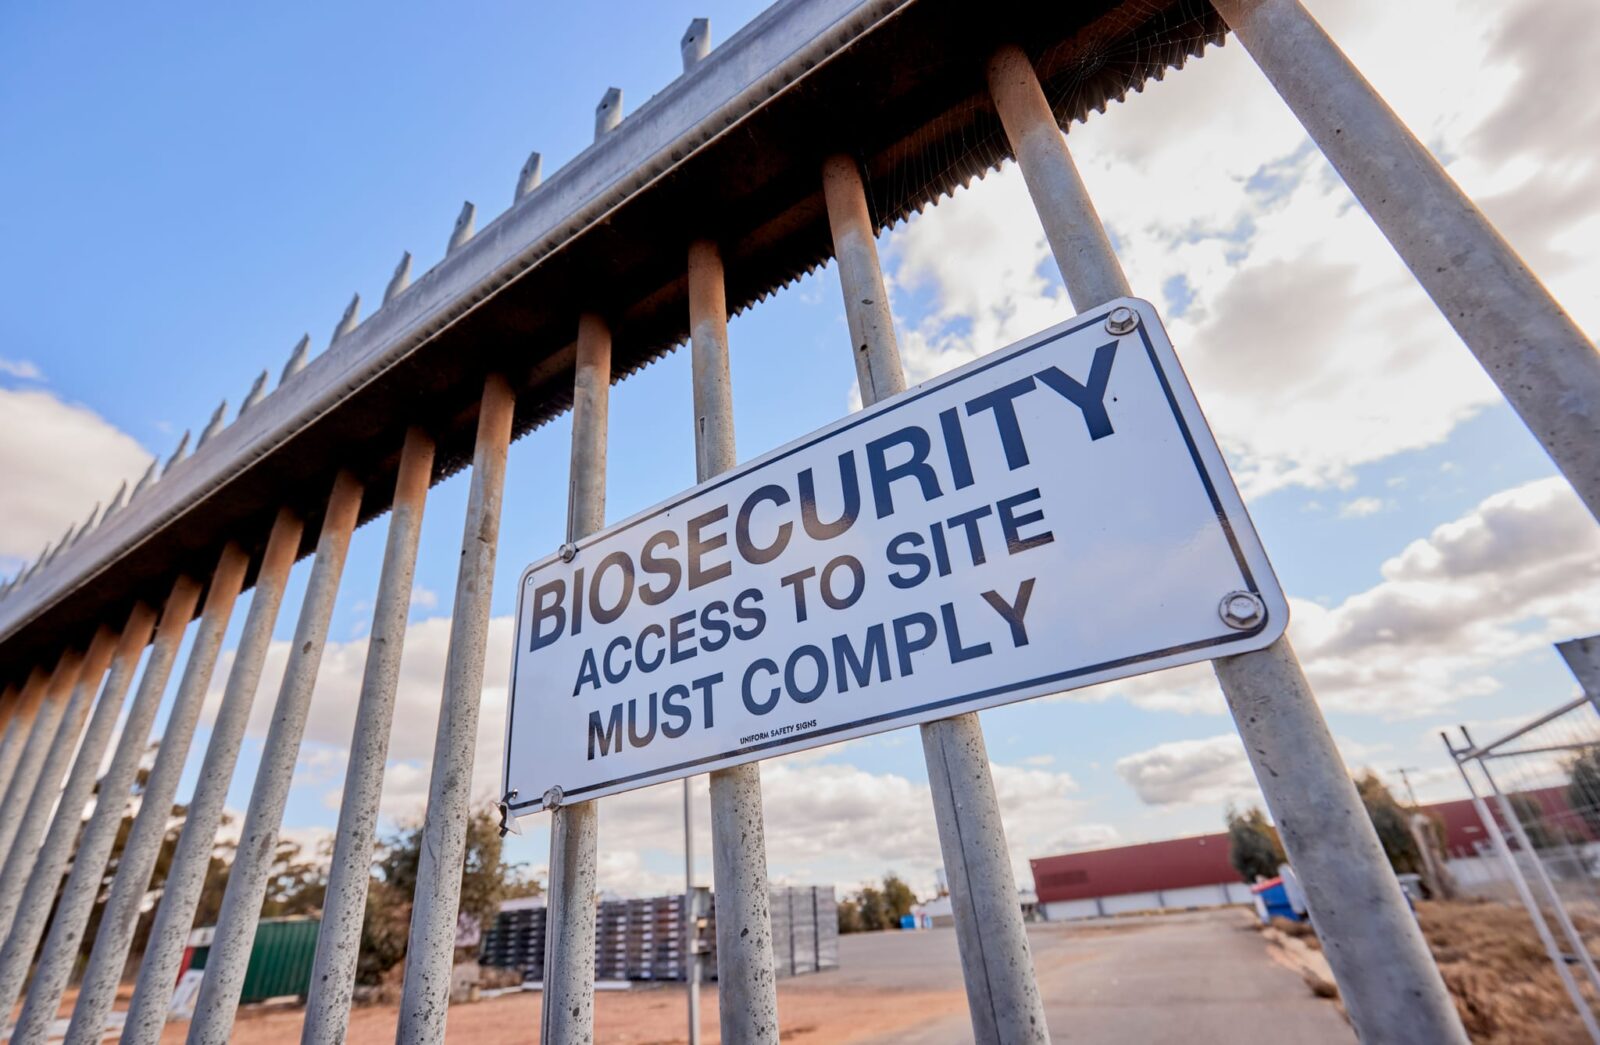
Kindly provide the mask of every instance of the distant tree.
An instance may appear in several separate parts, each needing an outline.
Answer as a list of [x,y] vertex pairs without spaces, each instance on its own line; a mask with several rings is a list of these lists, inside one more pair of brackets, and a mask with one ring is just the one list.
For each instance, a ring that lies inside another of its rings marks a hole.
[[1566,791],[1568,804],[1579,814],[1593,836],[1600,837],[1600,747],[1590,747],[1568,764],[1569,781]]
[[854,933],[864,931],[859,905],[854,898],[848,897],[837,902],[838,930],[840,934]]
[[885,928],[898,928],[904,915],[910,914],[917,902],[916,895],[904,881],[894,872],[889,872],[884,877],[882,894],[884,899],[886,923]]
[[1393,869],[1399,873],[1422,873],[1424,867],[1420,852],[1407,821],[1408,813],[1398,802],[1380,777],[1369,768],[1354,780],[1355,785]]
[[1229,838],[1229,858],[1232,865],[1246,883],[1253,883],[1258,877],[1271,878],[1277,874],[1277,869],[1286,859],[1276,830],[1259,807],[1251,807],[1241,813],[1230,807],[1226,814]]
[[857,904],[860,914],[863,931],[878,931],[887,928],[887,907],[881,890],[871,885],[862,888],[857,895]]

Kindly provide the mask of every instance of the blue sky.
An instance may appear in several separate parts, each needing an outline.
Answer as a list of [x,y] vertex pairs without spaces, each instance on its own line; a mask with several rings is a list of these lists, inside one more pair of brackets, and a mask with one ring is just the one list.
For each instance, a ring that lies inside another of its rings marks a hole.
[[[0,570],[10,575],[188,428],[200,429],[221,397],[236,406],[261,368],[276,374],[303,330],[320,350],[353,291],[373,310],[400,252],[411,250],[419,274],[439,259],[462,200],[476,202],[480,227],[509,204],[518,168],[536,148],[550,173],[588,144],[600,95],[618,85],[629,111],[680,73],[677,39],[691,17],[710,16],[715,40],[726,40],[760,5],[693,2],[610,7],[299,5],[259,11],[198,6],[13,9],[0,18],[0,133],[4,139],[0,332],[0,514]],[[1068,137],[1138,291],[1161,309],[1295,609],[1294,638],[1352,765],[1415,768],[1425,798],[1455,796],[1434,733],[1445,724],[1514,720],[1560,702],[1575,688],[1547,643],[1598,629],[1600,532],[1557,482],[1552,467],[1235,45],[1073,130]],[[1591,332],[1600,322],[1593,240],[1600,226],[1600,92],[1568,83],[1553,106],[1546,67],[1594,79],[1565,26],[1593,16],[1586,5],[1431,0],[1403,10],[1369,1],[1309,4]],[[1059,848],[1215,830],[1225,803],[1254,801],[1250,775],[1207,671],[1191,669],[983,714],[1017,863]],[[1007,169],[880,238],[908,371],[919,380],[1072,315],[1015,171]],[[773,876],[849,884],[892,867],[927,886],[938,856],[918,736],[904,730],[766,766]],[[730,324],[739,455],[746,459],[836,419],[856,403],[837,279],[830,267]],[[421,811],[466,488],[459,476],[429,494],[386,811],[399,818]],[[332,826],[383,539],[382,520],[356,534],[286,826],[309,841]],[[688,357],[678,352],[613,389],[608,514],[618,520],[693,484]],[[562,540],[568,428],[564,418],[513,445],[493,613],[508,616],[516,574]],[[675,785],[605,802],[601,885],[627,893],[672,888],[680,861]],[[478,782],[492,793],[505,672],[503,618],[492,646]],[[243,809],[264,728],[246,744],[230,802]],[[279,639],[292,633],[308,563],[300,563],[279,620]],[[535,868],[546,861],[541,819],[512,847]],[[283,663],[277,650],[257,698],[257,725],[264,727]],[[180,798],[190,790],[208,733],[202,724]],[[1420,55],[1410,43],[1425,32],[1441,42]]]

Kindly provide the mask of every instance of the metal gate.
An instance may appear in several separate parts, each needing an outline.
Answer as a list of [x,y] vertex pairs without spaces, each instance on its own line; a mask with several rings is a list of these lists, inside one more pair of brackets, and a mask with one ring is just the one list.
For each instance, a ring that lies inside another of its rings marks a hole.
[[[831,257],[838,266],[862,401],[870,404],[905,387],[874,235],[1008,157],[1016,158],[1075,307],[1084,312],[1130,291],[1060,130],[1234,33],[1593,512],[1600,511],[1600,359],[1586,338],[1296,0],[997,0],[978,9],[949,0],[781,0],[716,50],[702,21],[683,38],[684,74],[625,119],[619,92],[600,102],[594,144],[543,183],[536,153],[516,181],[514,206],[478,230],[470,209],[458,222],[447,258],[413,283],[405,257],[376,312],[361,322],[355,300],[319,357],[302,341],[270,395],[264,373],[231,423],[219,412],[201,435],[0,591],[0,773],[8,789],[0,810],[0,1008],[26,997],[14,1040],[40,1040],[62,997],[125,805],[156,709],[185,631],[198,614],[191,654],[91,953],[68,1040],[97,1042],[114,994],[200,708],[237,596],[252,589],[243,631],[136,988],[123,1040],[153,1043],[159,1034],[291,564],[314,559],[189,1038],[221,1043],[231,1029],[352,528],[388,511],[389,529],[304,1038],[338,1042],[346,1025],[420,520],[429,486],[465,467],[472,473],[408,954],[399,1041],[440,1041],[444,1035],[490,598],[509,441],[570,408],[569,540],[604,526],[608,388],[685,341],[693,355],[697,474],[704,480],[735,462],[725,320]],[[1288,641],[1214,664],[1356,1027],[1366,1041],[1464,1041],[1457,1015],[1398,889]],[[1048,1039],[980,727],[971,713],[921,727],[976,1040],[1014,1042]],[[724,1041],[777,1042],[779,1030],[757,764],[711,775],[721,1017]],[[591,1040],[597,803],[554,811],[543,1041]],[[77,830],[114,727],[127,718],[82,839]]]

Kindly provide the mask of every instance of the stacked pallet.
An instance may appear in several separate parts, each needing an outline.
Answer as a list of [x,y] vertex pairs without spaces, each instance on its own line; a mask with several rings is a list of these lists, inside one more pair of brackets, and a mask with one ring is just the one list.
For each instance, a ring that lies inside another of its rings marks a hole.
[[[686,920],[704,919],[699,931],[702,980],[717,978],[715,898],[701,888],[692,902],[697,911],[687,914],[682,895],[632,900],[606,900],[596,906],[595,976],[598,981],[683,981],[687,972]],[[837,914],[834,888],[828,887],[779,887],[770,893],[775,965],[779,978],[838,968]],[[485,965],[521,969],[525,981],[543,979],[546,914],[542,900],[521,900],[504,903],[494,926],[484,936],[479,960]]]
[[495,923],[483,936],[480,953],[480,962],[485,965],[520,970],[524,980],[542,980],[544,959],[546,927],[546,911],[542,901],[516,900],[502,904]]

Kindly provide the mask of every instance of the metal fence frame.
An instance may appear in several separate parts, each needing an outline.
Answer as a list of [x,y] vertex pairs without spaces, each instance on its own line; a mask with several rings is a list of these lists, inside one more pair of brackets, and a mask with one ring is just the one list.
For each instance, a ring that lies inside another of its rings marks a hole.
[[[328,351],[312,361],[302,339],[271,396],[263,372],[231,425],[220,407],[189,456],[187,443],[0,590],[0,768],[6,881],[27,886],[0,956],[0,1007],[27,995],[14,1040],[39,1040],[54,1016],[155,709],[182,636],[207,586],[199,641],[183,674],[182,694],[203,692],[236,588],[253,587],[248,618],[146,953],[123,1041],[157,1040],[291,562],[314,551],[315,561],[188,1040],[227,1040],[351,529],[394,506],[373,631],[404,635],[395,601],[408,583],[426,486],[470,464],[471,482],[397,1040],[442,1041],[507,448],[513,436],[572,408],[569,540],[603,527],[609,385],[687,338],[694,356],[697,475],[706,479],[734,461],[725,319],[828,258],[837,262],[863,402],[872,403],[905,387],[874,238],[882,228],[1008,156],[1015,156],[1074,305],[1085,312],[1130,291],[1060,129],[1233,32],[1593,512],[1600,511],[1600,355],[1297,0],[1097,0],[1077,5],[990,4],[981,18],[954,0],[781,0],[719,49],[698,20],[682,42],[685,73],[626,121],[614,90],[596,112],[596,143],[541,186],[537,153],[518,177],[514,206],[477,233],[470,204],[456,224],[446,259],[412,285],[407,254],[375,315],[359,323],[359,296],[341,318]],[[1464,1042],[1463,1030],[1287,639],[1214,663],[1357,1031],[1366,1042]],[[921,727],[976,1041],[1045,1042],[1048,1038],[981,728],[974,714]],[[724,1041],[777,1042],[778,1022],[763,833],[733,827],[761,823],[758,767],[713,774],[713,842]],[[543,1041],[591,1040],[597,804],[589,801],[553,810]],[[328,921],[303,1040],[338,1041],[348,1009],[361,878],[386,749],[381,739],[353,752]],[[51,920],[66,838],[83,815],[90,750],[79,756],[63,790],[61,744],[75,743],[90,694],[100,692],[89,730],[118,713],[160,601],[154,644],[87,833]],[[97,1042],[127,943],[128,900],[148,885],[150,827],[140,819],[140,851],[122,865],[67,1040]],[[385,734],[392,714],[394,662],[370,656],[359,720]],[[192,724],[169,720],[157,764],[165,783],[183,760]],[[916,88],[839,110],[866,77],[890,75]],[[37,854],[27,852],[57,797],[60,806]],[[944,62],[935,81],[917,81],[933,54]],[[29,984],[29,959],[42,936],[45,955]],[[122,629],[109,670],[107,628]],[[1135,58],[1106,63],[1119,45]]]

